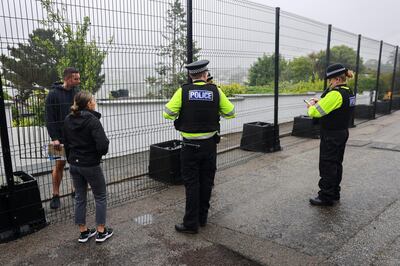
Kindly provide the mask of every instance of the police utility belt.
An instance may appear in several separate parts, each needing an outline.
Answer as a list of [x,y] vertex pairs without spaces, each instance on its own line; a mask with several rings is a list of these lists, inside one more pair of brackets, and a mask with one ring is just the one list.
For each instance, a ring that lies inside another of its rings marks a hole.
[[184,138],[183,137],[182,146],[185,146],[195,148],[200,148],[202,143],[203,142],[211,140],[214,140],[217,145],[219,143],[221,138],[219,134],[217,133],[212,136],[212,137],[205,139],[196,139],[196,140]]

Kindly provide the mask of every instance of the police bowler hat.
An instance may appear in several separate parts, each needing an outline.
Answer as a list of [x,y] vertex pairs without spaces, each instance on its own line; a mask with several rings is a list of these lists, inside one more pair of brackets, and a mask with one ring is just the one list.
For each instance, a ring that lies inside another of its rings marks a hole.
[[343,65],[339,63],[335,63],[328,66],[326,72],[326,78],[329,79],[339,76],[347,72],[348,69],[343,66]]
[[203,72],[208,70],[207,66],[209,63],[209,61],[207,60],[200,60],[189,64],[185,66],[190,74],[195,74]]

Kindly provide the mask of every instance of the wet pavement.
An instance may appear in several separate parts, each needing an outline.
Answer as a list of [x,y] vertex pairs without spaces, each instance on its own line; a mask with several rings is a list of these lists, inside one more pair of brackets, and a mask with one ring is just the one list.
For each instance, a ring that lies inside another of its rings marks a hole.
[[[333,207],[314,207],[309,205],[308,198],[317,194],[319,140],[305,139],[288,136],[281,139],[282,152],[264,154],[245,163],[218,172],[212,197],[212,207],[210,211],[209,224],[196,235],[179,234],[173,230],[174,224],[182,220],[184,204],[184,190],[182,186],[172,186],[167,189],[139,200],[127,202],[108,210],[109,223],[115,230],[115,235],[105,243],[96,245],[93,240],[85,244],[78,244],[76,229],[70,220],[52,225],[36,233],[6,244],[0,244],[0,265],[7,265],[218,265],[400,265],[400,165],[400,111],[359,125],[350,131],[350,139],[346,148],[341,202]],[[93,214],[87,220],[93,225]]]

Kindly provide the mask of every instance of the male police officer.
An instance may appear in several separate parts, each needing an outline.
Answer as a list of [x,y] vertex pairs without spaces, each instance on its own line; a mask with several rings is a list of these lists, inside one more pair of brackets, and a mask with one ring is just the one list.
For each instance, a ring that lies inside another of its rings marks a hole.
[[188,71],[193,83],[184,85],[176,91],[170,101],[166,104],[163,116],[167,119],[175,120],[174,123],[176,129],[180,131],[183,138],[183,146],[181,152],[181,170],[186,192],[186,202],[185,215],[182,223],[175,225],[175,228],[178,232],[194,234],[198,232],[198,226],[205,226],[207,222],[209,203],[214,178],[216,169],[216,145],[219,141],[219,123],[220,115],[226,118],[234,118],[234,106],[227,98],[223,92],[213,84],[207,84],[208,64],[209,60],[202,60],[186,65]]
[[320,190],[317,197],[309,199],[312,205],[325,206],[330,206],[340,199],[340,183],[342,179],[342,173],[343,169],[342,164],[345,147],[349,134],[348,128],[349,124],[355,104],[355,96],[351,90],[346,85],[347,78],[352,78],[353,74],[341,64],[332,64],[327,69],[326,77],[329,81],[331,87],[323,93],[320,100],[312,99],[308,108],[308,114],[312,117],[320,118],[321,134],[319,166],[320,176],[319,186]]

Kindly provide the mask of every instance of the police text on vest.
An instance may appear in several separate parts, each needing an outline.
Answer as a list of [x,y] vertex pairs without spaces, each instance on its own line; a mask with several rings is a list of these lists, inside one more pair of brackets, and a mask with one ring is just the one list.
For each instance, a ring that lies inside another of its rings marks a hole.
[[213,93],[212,91],[204,90],[190,90],[189,93],[189,100],[192,101],[213,101]]

